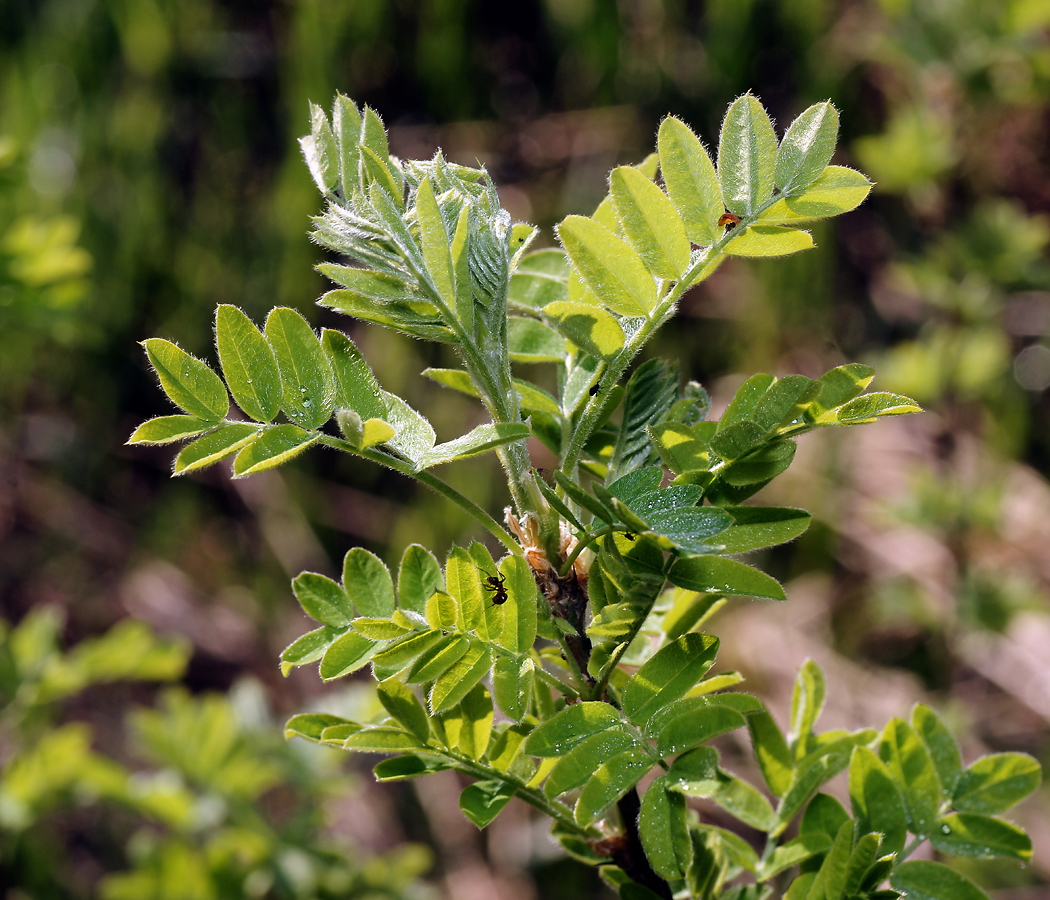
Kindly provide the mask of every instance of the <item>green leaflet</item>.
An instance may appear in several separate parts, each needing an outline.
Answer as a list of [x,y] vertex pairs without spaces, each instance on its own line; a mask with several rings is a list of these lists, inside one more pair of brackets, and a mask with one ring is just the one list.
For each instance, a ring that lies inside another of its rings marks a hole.
[[559,249],[547,249],[525,254],[520,260],[510,280],[507,303],[530,309],[539,309],[551,302],[568,299],[567,284],[570,268],[565,252]]
[[294,423],[307,430],[316,429],[328,421],[335,406],[336,390],[334,374],[319,340],[306,320],[295,310],[279,307],[271,311],[265,324],[265,334],[274,352],[283,385],[282,409]]
[[[478,571],[473,560],[467,551],[459,547],[453,547],[445,567],[445,582],[447,591],[455,601],[458,612],[458,627],[463,631],[475,631],[483,618],[483,601],[481,585]],[[457,625],[456,618],[453,616],[452,626]]]
[[358,349],[348,337],[340,332],[329,329],[323,329],[321,343],[333,370],[337,392],[336,403],[338,407],[352,409],[364,420],[375,418],[385,418],[388,412],[381,396],[381,390],[370,367]]
[[711,739],[716,736],[745,725],[745,718],[741,713],[726,706],[716,705],[679,716],[667,724],[659,733],[657,745],[657,752],[664,757],[677,754],[695,747]]
[[577,823],[584,826],[591,824],[602,812],[628,792],[656,763],[645,749],[638,748],[626,751],[614,757],[599,768],[583,787],[575,807],[574,814]]
[[503,614],[503,629],[493,636],[498,645],[509,651],[520,655],[528,652],[535,642],[537,630],[537,605],[539,601],[536,581],[526,560],[522,556],[511,555],[502,560],[499,567],[508,599],[502,606]]
[[813,747],[813,728],[822,710],[826,696],[826,686],[823,673],[818,664],[811,659],[807,659],[800,668],[793,686],[789,743],[797,761],[807,755]]
[[215,334],[218,353],[228,387],[238,405],[250,418],[268,423],[279,411],[283,396],[281,377],[273,351],[266,339],[252,321],[240,309],[222,303],[216,310]]
[[169,342],[158,338],[153,338],[142,342],[150,362],[157,374],[161,385],[170,400],[189,414],[210,423],[219,423],[229,411],[229,399],[226,389],[218,375],[205,364]]
[[685,695],[710,668],[717,653],[719,642],[713,635],[689,633],[666,645],[635,673],[624,691],[622,705],[624,713],[634,722],[644,725],[656,711]]
[[678,394],[679,373],[677,368],[660,359],[653,359],[645,362],[634,371],[627,383],[624,396],[622,421],[609,463],[608,484],[646,463],[652,452],[647,427],[650,422],[658,422],[666,415]]
[[361,131],[361,116],[356,106],[351,99],[337,92],[332,112],[332,126],[339,154],[340,188],[344,198],[351,198],[355,190],[359,188],[359,168],[360,154],[358,144]]
[[256,439],[259,433],[258,426],[246,423],[228,423],[195,440],[180,451],[174,462],[173,471],[174,475],[183,475],[209,466],[236,452]]
[[444,582],[439,564],[430,552],[420,545],[412,544],[405,550],[400,564],[398,580],[398,601],[401,608],[421,614],[425,612],[426,602],[435,591],[444,590]]
[[308,713],[293,716],[286,724],[284,734],[286,739],[294,736],[298,736],[316,742],[320,741],[322,733],[326,728],[336,725],[354,724],[347,720],[335,715],[320,713]]
[[793,840],[777,847],[761,867],[758,881],[768,880],[786,869],[805,861],[815,855],[827,851],[831,844],[829,838],[822,834],[811,834],[802,834]]
[[893,888],[901,892],[910,900],[988,900],[987,895],[971,881],[959,873],[940,863],[923,860],[908,860],[897,866],[890,877],[890,883]]
[[362,548],[353,548],[344,557],[342,572],[342,582],[344,590],[361,616],[388,617],[394,612],[395,602],[393,583],[389,570],[377,556]]
[[130,445],[135,444],[166,444],[190,437],[194,437],[212,429],[215,425],[195,416],[179,415],[156,417],[141,424],[126,442]]
[[674,205],[656,184],[632,166],[622,166],[613,170],[610,177],[610,188],[618,219],[624,235],[652,273],[663,279],[678,279],[687,271],[690,259],[690,245],[683,222]]
[[339,628],[344,628],[349,625],[354,616],[349,597],[340,585],[331,579],[319,573],[303,572],[292,581],[292,589],[303,610],[310,616],[323,624]]
[[717,222],[724,209],[718,177],[711,159],[696,135],[679,119],[668,117],[661,123],[658,136],[660,167],[668,193],[683,220],[688,237],[693,243],[704,246],[713,244],[721,235]]
[[529,426],[519,423],[486,423],[475,427],[472,431],[453,440],[433,447],[424,452],[416,462],[417,469],[422,470],[435,466],[471,457],[515,441],[527,439],[531,434]]
[[292,668],[310,663],[319,660],[324,652],[340,634],[342,630],[329,626],[323,626],[301,636],[283,650],[280,657],[282,674],[287,676]]
[[449,237],[428,175],[420,184],[416,192],[416,208],[419,224],[423,257],[434,286],[448,309],[455,309],[457,297],[453,259],[450,250]]
[[[424,683],[435,680],[466,655],[471,648],[471,643],[465,636],[451,634],[445,636],[421,653],[405,677],[409,683]],[[452,686],[446,685],[438,699],[442,702],[446,697],[446,693]]]
[[454,715],[460,719],[458,742],[459,749],[469,757],[479,761],[484,755],[491,739],[494,709],[491,696],[482,684],[475,684],[462,697],[457,712],[450,713],[445,719],[446,723]]
[[777,142],[769,117],[757,98],[747,93],[732,103],[723,122],[718,150],[717,169],[726,208],[740,217],[752,216],[761,204],[770,197],[774,184],[774,167],[777,149]]
[[423,743],[429,741],[431,733],[429,719],[422,705],[413,692],[402,682],[394,678],[389,678],[377,685],[377,695],[387,712]]
[[605,359],[613,358],[627,342],[623,330],[613,315],[600,307],[587,303],[567,301],[556,301],[545,306],[542,312],[553,328],[590,355]]
[[392,754],[424,749],[418,740],[413,736],[399,729],[386,726],[370,726],[362,729],[348,736],[342,743],[343,748],[350,751],[369,753],[387,753]]
[[323,681],[333,680],[355,672],[369,662],[380,647],[380,643],[366,638],[350,630],[334,641],[325,652],[320,662],[320,674]]
[[544,323],[534,319],[522,317],[511,317],[508,322],[508,348],[511,361],[525,363],[548,362],[561,362],[566,355],[566,340]]
[[719,533],[718,543],[724,545],[724,553],[740,553],[788,542],[799,536],[807,529],[812,518],[811,514],[802,509],[767,507],[741,507],[723,507],[735,520],[731,527]]
[[766,783],[775,796],[782,797],[790,786],[792,780],[794,765],[787,743],[778,725],[768,711],[748,716],[747,722],[756,758]]
[[884,835],[884,852],[900,852],[906,837],[907,819],[898,788],[885,765],[874,752],[865,747],[858,747],[853,751],[849,766],[849,789],[851,806],[861,828],[868,831],[878,831]]
[[564,709],[540,724],[530,734],[525,745],[525,752],[532,756],[541,757],[562,756],[592,735],[611,728],[622,728],[622,720],[614,708],[604,702],[592,701],[579,703]]
[[475,782],[464,789],[460,797],[460,808],[466,817],[479,828],[484,828],[491,823],[513,796],[516,790],[514,786],[502,781],[493,780]]
[[520,722],[526,714],[534,677],[535,664],[528,656],[521,660],[498,656],[493,667],[493,695],[496,703],[506,716],[513,721]]
[[1007,811],[1037,789],[1041,780],[1041,768],[1033,757],[1021,753],[999,753],[980,758],[963,771],[955,787],[953,798],[953,806],[961,812],[977,813],[991,815]]
[[320,439],[320,434],[305,431],[292,424],[285,423],[280,425],[263,427],[258,438],[240,451],[234,461],[234,478],[244,477],[279,466],[295,457]]
[[769,207],[758,219],[764,224],[802,224],[810,220],[831,217],[848,212],[860,205],[870,192],[873,184],[860,172],[841,166],[828,166],[820,177],[798,196],[780,199]]
[[412,754],[405,754],[383,760],[373,767],[373,773],[378,783],[391,782],[405,780],[450,769],[449,763],[439,758]]
[[703,593],[716,593],[756,597],[762,599],[787,600],[783,589],[776,580],[760,571],[735,560],[714,556],[699,556],[675,559],[668,573],[668,580],[676,586]]
[[557,227],[558,236],[573,264],[600,304],[625,316],[648,316],[657,302],[656,286],[643,261],[626,242],[592,219],[580,216],[567,216]]
[[774,182],[784,196],[791,197],[800,194],[814,182],[824,171],[834,153],[838,134],[838,113],[829,101],[812,105],[796,118],[786,131],[777,152],[774,169]]
[[336,185],[339,178],[339,156],[335,137],[323,109],[316,104],[310,103],[311,135],[299,138],[299,143],[308,168],[314,181],[322,195],[326,194]]
[[684,797],[680,793],[667,789],[666,777],[661,776],[650,784],[642,801],[638,824],[640,838],[647,857],[654,870],[665,880],[674,881],[681,878],[683,870],[688,868],[692,850],[688,830],[687,808]]
[[928,835],[931,831],[940,806],[941,792],[937,773],[925,743],[908,723],[895,717],[886,725],[881,736],[878,751],[880,759],[885,763],[895,782],[901,787],[910,831],[918,835]]
[[937,772],[944,800],[950,800],[963,770],[959,749],[954,739],[936,712],[924,704],[916,704],[912,711],[911,724],[925,743]]
[[764,258],[785,256],[811,248],[815,246],[812,236],[809,232],[772,224],[757,224],[746,228],[726,245],[726,253],[731,256]]
[[938,818],[930,834],[930,842],[939,850],[959,856],[976,858],[999,857],[1012,857],[1027,863],[1032,855],[1032,843],[1025,831],[1011,822],[987,816],[962,813],[955,813]]
[[558,760],[552,769],[544,785],[544,793],[549,797],[553,798],[584,785],[598,769],[613,757],[627,750],[638,746],[638,740],[621,728],[612,728],[592,735],[578,744]]

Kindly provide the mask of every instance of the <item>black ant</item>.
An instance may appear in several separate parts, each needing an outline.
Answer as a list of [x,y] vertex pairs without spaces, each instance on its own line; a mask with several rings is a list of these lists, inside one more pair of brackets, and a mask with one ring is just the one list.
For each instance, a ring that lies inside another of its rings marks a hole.
[[624,532],[624,538],[633,543],[636,539],[634,534],[630,532]]
[[493,601],[493,605],[503,605],[508,599],[508,594],[505,586],[506,576],[502,574],[487,576],[484,580],[482,587],[486,590],[494,592]]
[[600,382],[592,386],[589,390],[589,394],[592,398],[597,395],[601,389],[601,385]]

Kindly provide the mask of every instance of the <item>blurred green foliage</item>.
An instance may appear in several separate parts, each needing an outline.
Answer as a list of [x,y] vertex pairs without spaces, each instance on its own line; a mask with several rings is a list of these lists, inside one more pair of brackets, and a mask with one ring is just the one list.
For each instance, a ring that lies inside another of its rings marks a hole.
[[[136,339],[158,333],[207,356],[214,306],[233,302],[258,320],[273,305],[294,306],[318,324],[328,315],[312,306],[326,284],[310,267],[323,255],[302,238],[316,202],[294,138],[308,129],[307,100],[342,91],[385,111],[396,154],[429,155],[436,144],[455,145],[464,164],[481,158],[507,198],[528,204],[520,215],[547,229],[564,214],[594,208],[612,163],[640,161],[658,120],[669,111],[709,135],[730,98],[751,88],[781,123],[825,97],[843,110],[845,155],[879,181],[873,197],[849,219],[815,233],[819,248],[779,264],[726,267],[653,352],[682,358],[683,375],[716,387],[727,371],[820,371],[849,357],[878,366],[881,386],[924,400],[937,473],[912,478],[907,502],[880,506],[886,527],[918,527],[949,549],[952,570],[944,588],[963,627],[1007,629],[1017,610],[1046,610],[1050,587],[1038,540],[1021,544],[1006,524],[1021,464],[1043,491],[1050,471],[1050,287],[1048,281],[1050,12],[1043,0],[796,0],[544,0],[512,7],[469,0],[236,2],[221,0],[0,0],[0,525],[0,604],[12,623],[46,601],[66,608],[72,636],[100,635],[120,616],[130,575],[158,558],[177,568],[200,604],[180,614],[198,643],[188,676],[192,688],[226,689],[245,671],[267,679],[275,652],[295,629],[285,577],[306,566],[331,571],[350,543],[362,543],[391,560],[413,539],[437,547],[463,537],[469,523],[447,504],[366,467],[348,467],[319,455],[297,465],[266,503],[216,478],[168,483],[165,457],[119,451],[136,422],[159,412]],[[835,637],[841,650],[927,672],[955,631],[927,584],[842,552],[841,513],[829,504],[822,525],[774,560],[784,574],[818,558],[838,584]],[[470,402],[409,380],[410,372],[449,361],[419,346],[370,330],[356,334],[389,390],[419,397],[442,437],[476,424]],[[255,641],[203,646],[198,618],[220,610]],[[904,621],[921,635],[915,654],[882,654],[880,635]],[[449,471],[452,483],[494,482],[483,464]],[[76,717],[56,709],[32,739]],[[142,866],[175,865],[150,849]],[[103,710],[108,702],[88,691],[88,707]],[[838,488],[847,473],[832,469],[827,484]]]

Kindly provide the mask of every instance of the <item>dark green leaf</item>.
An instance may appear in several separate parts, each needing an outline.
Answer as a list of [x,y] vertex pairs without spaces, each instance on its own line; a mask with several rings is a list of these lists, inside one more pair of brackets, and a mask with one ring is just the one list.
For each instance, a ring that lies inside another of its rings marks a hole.
[[279,307],[271,311],[265,325],[266,337],[274,352],[283,385],[282,409],[294,423],[308,430],[316,429],[328,421],[334,408],[336,391],[334,375],[325,353],[311,327],[299,313],[292,309]]
[[377,781],[381,783],[400,781],[446,770],[450,768],[449,762],[433,757],[407,754],[383,760],[372,769]]
[[941,790],[935,767],[924,742],[910,725],[901,719],[895,718],[888,722],[881,736],[878,753],[893,778],[903,789],[902,793],[910,830],[917,835],[928,835],[933,828],[941,800]]
[[626,751],[614,757],[600,767],[583,787],[576,804],[574,813],[577,823],[583,826],[589,825],[606,809],[634,787],[656,763],[645,749],[638,748]]
[[829,101],[810,106],[787,129],[776,155],[774,180],[783,195],[791,197],[800,194],[814,182],[823,172],[834,152],[838,133],[838,113]]
[[355,724],[338,716],[321,713],[308,713],[294,716],[286,722],[284,734],[285,738],[296,736],[302,737],[315,742],[320,741],[322,732],[330,726],[341,724]]
[[634,737],[621,728],[612,728],[592,735],[575,746],[559,760],[552,769],[544,785],[544,791],[547,796],[552,798],[581,786],[603,765],[613,757],[633,747],[638,747],[638,742]]
[[658,734],[657,752],[662,756],[674,755],[697,746],[716,736],[745,725],[745,717],[739,712],[724,705],[716,705],[674,718]]
[[642,801],[638,824],[639,834],[646,857],[655,872],[667,881],[675,881],[682,877],[683,868],[688,866],[691,848],[691,843],[689,839],[685,798],[679,792],[667,790],[665,776],[654,780],[649,786]]
[[723,508],[736,520],[730,528],[719,533],[718,543],[724,545],[724,553],[740,553],[785,543],[796,538],[807,529],[812,518],[811,514],[801,509],[769,507],[749,507],[738,506]]
[[229,399],[226,389],[218,375],[205,364],[166,340],[153,338],[142,342],[150,362],[157,374],[163,389],[171,401],[191,415],[212,423],[219,423],[229,412]]
[[721,473],[722,480],[727,484],[737,487],[756,485],[763,485],[786,470],[794,459],[796,446],[792,440],[781,440],[757,448],[730,463]]
[[382,401],[380,388],[371,369],[358,349],[348,337],[340,332],[324,328],[321,343],[333,369],[337,391],[336,403],[339,408],[349,408],[358,413],[362,419],[383,418],[387,415],[387,407]]
[[890,882],[893,888],[901,892],[910,900],[988,900],[987,895],[971,881],[961,874],[940,863],[923,860],[909,860],[898,865],[891,876]]
[[703,593],[715,593],[748,596],[764,599],[787,600],[783,589],[775,579],[739,561],[713,556],[698,556],[676,559],[669,570],[668,580],[676,586]]
[[777,149],[777,142],[769,117],[757,98],[748,93],[740,97],[731,104],[723,122],[718,150],[717,170],[726,207],[740,217],[752,216],[770,196],[774,185],[774,168]]
[[429,719],[422,705],[413,692],[403,682],[390,677],[376,686],[377,694],[385,709],[424,744],[430,739],[430,730]]
[[958,856],[979,858],[992,857],[1011,857],[1026,862],[1030,861],[1032,853],[1032,843],[1025,831],[1011,822],[987,816],[962,813],[954,813],[938,819],[930,835],[930,841],[938,850]]
[[280,410],[283,394],[281,377],[273,351],[266,339],[252,321],[238,307],[222,304],[217,307],[215,329],[216,343],[226,382],[237,404],[250,418],[268,423]]
[[660,359],[652,359],[645,362],[636,369],[627,383],[623,405],[623,418],[609,464],[609,473],[606,480],[607,484],[627,473],[644,465],[652,453],[647,427],[649,423],[658,421],[666,414],[677,397],[679,377],[677,368]]
[[597,701],[580,703],[567,707],[536,727],[526,741],[525,752],[532,756],[541,757],[563,756],[574,747],[592,735],[611,728],[622,728],[622,721],[616,710],[608,704]]
[[492,780],[476,782],[465,788],[460,797],[460,808],[466,817],[479,828],[483,828],[490,824],[515,794],[515,787],[505,782]]
[[303,610],[310,616],[323,624],[339,628],[345,628],[353,618],[353,610],[350,601],[342,587],[331,579],[317,573],[303,572],[292,581],[292,589]]
[[378,648],[382,646],[379,642],[367,639],[351,630],[335,640],[325,652],[320,664],[320,674],[323,681],[333,680],[355,672],[369,662]]
[[907,818],[899,790],[885,765],[874,752],[865,747],[858,747],[853,751],[849,768],[849,791],[852,808],[862,830],[881,832],[884,836],[884,853],[899,852],[903,847],[906,836]]
[[799,832],[802,835],[816,834],[826,837],[829,843],[838,834],[841,827],[850,817],[840,802],[829,794],[817,793],[808,805],[800,823]]
[[712,635],[692,633],[684,635],[662,648],[633,675],[623,693],[623,711],[630,719],[643,726],[657,710],[685,695],[710,668],[718,651],[719,640]]
[[279,466],[297,456],[320,439],[320,434],[307,432],[292,424],[287,423],[273,426],[264,426],[258,439],[241,449],[234,461],[233,472],[235,478],[246,477]]

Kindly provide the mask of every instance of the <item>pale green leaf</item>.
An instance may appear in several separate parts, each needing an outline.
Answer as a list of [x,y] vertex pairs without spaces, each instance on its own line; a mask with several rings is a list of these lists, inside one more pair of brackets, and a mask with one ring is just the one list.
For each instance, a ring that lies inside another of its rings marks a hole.
[[435,288],[449,309],[456,309],[456,283],[448,235],[429,177],[423,179],[416,191],[416,210],[418,218],[423,257]]
[[557,232],[563,246],[588,287],[603,306],[627,316],[646,316],[652,311],[657,299],[655,283],[644,262],[626,242],[592,219],[579,216],[569,216],[557,226]]
[[216,425],[194,416],[180,415],[158,417],[147,421],[139,426],[128,440],[127,444],[167,444],[186,438],[196,436],[213,429]]
[[684,224],[674,205],[653,181],[631,166],[621,166],[614,169],[610,176],[611,194],[623,233],[646,265],[650,272],[664,279],[679,279],[688,268],[690,259],[690,242],[686,236]]
[[893,718],[886,725],[881,736],[878,752],[896,783],[901,787],[910,831],[918,835],[928,835],[933,828],[941,800],[941,790],[935,767],[924,742],[910,725],[902,719]]
[[320,713],[307,713],[293,716],[285,725],[284,735],[286,739],[295,736],[301,737],[316,742],[321,741],[321,735],[326,728],[336,725],[356,724],[335,715]]
[[600,307],[580,302],[558,301],[544,306],[542,313],[556,330],[590,355],[605,359],[613,358],[624,346],[626,339],[622,328],[614,316]]
[[292,589],[303,610],[310,616],[323,624],[339,628],[345,628],[353,618],[354,614],[349,598],[341,586],[331,579],[319,573],[303,572],[292,581]]
[[364,728],[346,738],[342,745],[344,749],[357,752],[398,754],[407,751],[421,750],[426,749],[414,736],[394,727],[384,726],[373,726]]
[[406,548],[400,564],[398,580],[398,599],[400,608],[422,614],[425,610],[426,601],[435,591],[444,590],[444,582],[439,564],[430,552],[420,545],[413,544]]
[[[437,675],[429,700],[432,713],[437,714],[450,709],[462,700],[469,691],[487,674],[492,664],[490,650],[479,642],[472,642],[466,652],[450,666]],[[422,677],[417,675],[416,680],[423,681]]]
[[458,713],[462,722],[458,740],[459,749],[470,758],[480,760],[484,755],[491,739],[494,710],[492,698],[484,685],[479,683],[474,685],[463,697],[460,703]]
[[458,624],[461,630],[469,632],[477,629],[483,617],[483,598],[479,574],[473,559],[465,548],[453,547],[446,564],[445,573],[446,591],[453,597],[458,608]]
[[661,123],[658,136],[660,167],[667,191],[683,220],[688,237],[693,243],[706,246],[712,244],[721,237],[717,222],[724,210],[720,187],[713,163],[700,141],[686,125],[676,118],[668,117]]
[[778,725],[768,712],[747,716],[747,722],[757,762],[767,784],[775,796],[782,797],[788,789],[792,780],[794,765],[786,740]]
[[725,252],[731,256],[759,258],[778,257],[785,256],[811,248],[815,246],[812,236],[809,232],[780,225],[766,224],[757,224],[735,233],[733,239],[726,245]]
[[359,173],[359,164],[360,160],[359,143],[362,122],[360,114],[353,100],[337,92],[332,111],[332,127],[339,154],[340,187],[344,198],[352,198],[354,192],[360,188]]
[[836,216],[850,211],[859,206],[871,191],[872,183],[860,172],[841,166],[828,166],[816,181],[797,197],[779,199],[760,215],[759,221],[765,224],[801,224],[811,220]]
[[435,591],[426,602],[426,610],[425,615],[427,623],[432,629],[446,631],[456,631],[459,617],[459,610],[458,605],[454,597],[441,591]]
[[508,295],[508,304],[533,309],[539,309],[551,302],[568,300],[567,285],[570,268],[566,254],[561,249],[545,249],[526,254],[520,260],[511,277]]
[[388,617],[393,613],[395,606],[393,585],[390,572],[381,560],[370,552],[362,548],[353,548],[344,557],[342,572],[342,581],[344,590],[360,614],[364,616]]
[[1020,753],[999,753],[980,758],[963,771],[953,792],[953,803],[956,809],[962,812],[986,814],[995,814],[1007,811],[1037,789],[1041,780],[1041,767],[1033,757]]
[[527,439],[531,434],[529,426],[519,423],[486,423],[476,427],[468,433],[454,440],[437,445],[428,450],[416,463],[417,469],[421,470],[454,461],[469,458],[512,442]]
[[859,424],[872,422],[881,417],[923,412],[921,408],[908,397],[886,392],[873,392],[856,398],[837,408],[834,412],[837,421],[846,424]]

